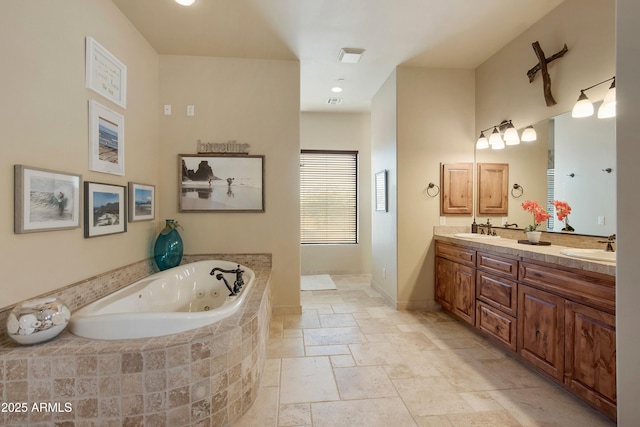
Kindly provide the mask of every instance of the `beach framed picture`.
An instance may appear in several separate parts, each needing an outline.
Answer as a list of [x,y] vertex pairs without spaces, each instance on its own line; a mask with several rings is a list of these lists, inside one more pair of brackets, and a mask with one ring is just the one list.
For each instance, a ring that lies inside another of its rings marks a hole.
[[179,154],[178,159],[179,175],[179,188],[178,195],[179,212],[264,212],[264,155],[191,155]]
[[84,195],[85,207],[84,211],[85,227],[84,237],[87,238],[111,234],[126,232],[126,187],[122,186],[92,182],[84,182]]
[[128,185],[128,221],[132,222],[152,220],[155,219],[155,186],[151,185],[129,182]]
[[124,175],[125,146],[124,129],[124,117],[100,104],[90,99],[89,104],[89,170],[118,175]]
[[45,231],[71,229],[80,227],[80,219],[81,175],[67,173],[21,165],[14,165],[14,230],[15,234]]
[[126,108],[127,67],[106,49],[91,37],[86,37],[86,87],[96,92],[123,108]]

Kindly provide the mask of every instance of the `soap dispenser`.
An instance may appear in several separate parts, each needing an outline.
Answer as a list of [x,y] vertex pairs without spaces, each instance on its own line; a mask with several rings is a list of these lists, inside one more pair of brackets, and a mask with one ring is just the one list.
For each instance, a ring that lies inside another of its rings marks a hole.
[[477,233],[478,231],[478,226],[474,217],[471,227],[471,233]]

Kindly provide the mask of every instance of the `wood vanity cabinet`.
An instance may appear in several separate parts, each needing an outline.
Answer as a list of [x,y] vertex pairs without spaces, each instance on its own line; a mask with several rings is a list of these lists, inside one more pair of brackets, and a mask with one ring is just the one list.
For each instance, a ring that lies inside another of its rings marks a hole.
[[474,275],[475,251],[453,245],[438,243],[436,247],[436,263],[435,298],[436,302],[440,303],[443,307],[471,325],[475,324],[475,280]]
[[477,252],[476,290],[476,327],[486,334],[501,342],[513,351],[516,351],[517,319],[516,321],[517,295],[518,285],[516,281],[518,270],[518,260],[511,259],[482,252]]
[[469,247],[436,240],[436,281],[435,300],[453,314],[474,326],[481,332],[515,352],[517,356],[562,384],[568,389],[610,417],[616,420],[616,339],[615,316],[615,277],[511,256],[498,255],[484,250],[477,251]]

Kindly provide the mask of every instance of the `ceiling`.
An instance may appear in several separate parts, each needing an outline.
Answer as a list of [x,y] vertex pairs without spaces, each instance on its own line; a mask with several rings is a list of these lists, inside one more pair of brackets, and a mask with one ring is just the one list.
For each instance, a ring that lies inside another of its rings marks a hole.
[[[371,99],[397,65],[474,69],[534,23],[560,4],[563,0],[199,0],[191,7],[180,6],[172,0],[112,0],[159,54],[294,60],[300,60],[301,84],[301,111],[346,112],[369,112]],[[340,63],[337,58],[342,47],[366,49],[360,63]],[[342,104],[327,105],[328,98],[343,98]],[[331,88],[339,84],[344,89],[342,93],[332,93]]]

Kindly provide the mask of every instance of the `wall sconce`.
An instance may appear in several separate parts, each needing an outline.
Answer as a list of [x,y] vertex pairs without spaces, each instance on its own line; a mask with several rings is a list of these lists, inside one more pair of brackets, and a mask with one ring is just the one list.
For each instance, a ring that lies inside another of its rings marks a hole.
[[[535,141],[537,137],[535,129],[531,126],[529,126],[523,131],[522,138],[519,137],[518,133],[511,120],[504,120],[499,124],[488,128],[481,131],[480,135],[476,143],[476,149],[485,149],[490,147],[495,150],[504,149],[506,145],[515,145],[519,144],[521,140],[527,142]],[[484,132],[491,130],[492,128],[493,130],[488,140]]]
[[584,92],[607,82],[612,81],[609,89],[598,111],[598,118],[604,118],[615,117],[616,113],[616,97],[615,76],[584,89],[580,90],[580,94],[578,100],[572,110],[572,117],[577,118],[588,117],[594,114],[594,109],[593,105]]

